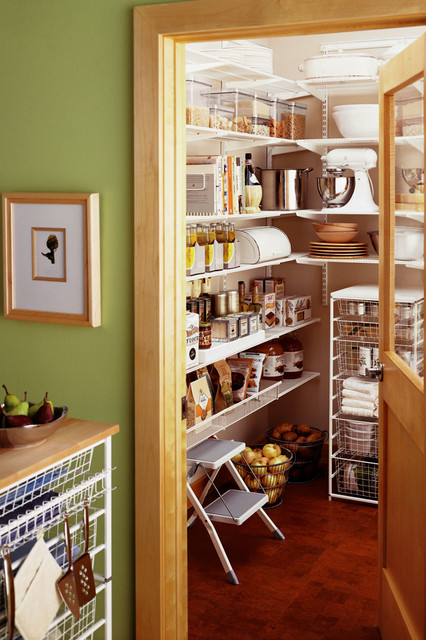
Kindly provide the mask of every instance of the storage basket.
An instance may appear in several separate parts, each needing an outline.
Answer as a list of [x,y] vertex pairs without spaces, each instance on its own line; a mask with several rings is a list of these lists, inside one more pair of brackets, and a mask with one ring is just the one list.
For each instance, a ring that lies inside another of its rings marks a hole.
[[[287,456],[287,460],[273,465],[249,465],[246,461],[237,462],[233,462],[238,472],[244,480],[250,491],[261,493],[265,493],[268,497],[268,502],[264,508],[266,509],[278,506],[282,503],[282,496],[289,477],[290,470],[294,463],[294,457],[291,451],[287,448],[280,446],[281,454]],[[258,449],[262,449],[266,443],[263,444],[249,445],[252,450]]]
[[378,427],[377,423],[373,423],[355,420],[336,419],[337,443],[340,451],[349,455],[356,454],[365,455],[376,458],[378,454],[378,437],[377,435]]
[[[285,440],[285,433],[282,434],[282,438],[275,438],[272,434],[275,428],[271,428],[266,431],[266,437],[269,442],[273,442],[290,450],[294,455],[295,460],[289,474],[289,483],[304,483],[313,481],[316,476],[322,452],[322,448],[328,434],[327,432],[314,427],[310,427],[311,434],[316,434],[318,439],[311,441],[297,441],[290,442]],[[293,427],[294,432],[299,425],[294,424]]]
[[336,473],[337,481],[337,485],[339,493],[346,494],[373,500],[377,500],[378,496],[378,463],[377,459],[363,458],[355,456],[349,456],[345,458],[336,459],[337,465]]

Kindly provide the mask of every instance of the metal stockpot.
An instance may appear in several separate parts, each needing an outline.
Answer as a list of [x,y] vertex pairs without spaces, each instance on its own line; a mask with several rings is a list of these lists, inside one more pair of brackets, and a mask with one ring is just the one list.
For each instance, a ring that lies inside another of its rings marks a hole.
[[307,185],[308,173],[313,170],[313,167],[302,169],[269,169],[263,170],[259,169],[260,180],[262,187],[262,199],[261,204],[262,210],[297,210],[307,208]]

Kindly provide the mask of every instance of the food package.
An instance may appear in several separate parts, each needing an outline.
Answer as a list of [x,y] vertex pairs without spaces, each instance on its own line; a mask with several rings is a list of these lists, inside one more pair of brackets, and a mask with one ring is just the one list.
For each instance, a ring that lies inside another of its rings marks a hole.
[[285,297],[285,278],[271,277],[273,278],[265,278],[263,281],[263,293],[274,293],[276,301]]
[[241,352],[239,355],[240,358],[252,360],[252,367],[248,384],[247,391],[247,395],[252,395],[258,393],[260,390],[260,384],[262,377],[263,367],[268,354],[246,351],[248,352]]
[[199,316],[198,314],[186,311],[186,367],[189,367],[198,364],[199,360]]
[[275,326],[275,293],[264,293],[259,295],[259,301],[262,306],[262,319],[263,325],[265,329],[271,328]]
[[286,314],[286,318],[285,320],[286,326],[296,325],[311,319],[311,296],[299,296],[294,295],[284,297],[286,308],[285,312]]
[[187,429],[191,428],[211,417],[212,413],[212,398],[207,378],[204,376],[190,383],[188,388],[187,397]]
[[[214,364],[211,376],[213,385],[217,382],[217,386],[215,398],[215,411],[217,413],[233,405],[232,378],[232,374],[231,369],[226,360],[220,360]],[[216,371],[217,377],[213,376]]]
[[234,403],[242,401],[246,398],[249,381],[253,364],[253,360],[244,358],[228,358],[227,361],[230,367],[232,375],[232,390]]

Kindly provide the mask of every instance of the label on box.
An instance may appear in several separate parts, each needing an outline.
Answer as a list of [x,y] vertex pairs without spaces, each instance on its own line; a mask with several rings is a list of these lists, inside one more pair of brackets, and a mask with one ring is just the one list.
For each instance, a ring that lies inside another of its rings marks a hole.
[[275,326],[275,293],[265,293],[263,294],[259,294],[259,301],[262,306],[262,319],[263,325],[265,329],[271,328]]
[[190,383],[187,395],[187,428],[190,428],[208,419],[212,414],[212,397],[206,377],[202,376],[201,378]]
[[285,278],[265,278],[264,281],[264,293],[274,293],[276,300],[284,298],[285,294]]
[[198,314],[190,312],[186,312],[186,366],[189,367],[198,364],[199,335],[199,318]]
[[311,318],[311,296],[285,296],[286,312],[286,317],[285,322],[287,326],[295,325],[306,321]]

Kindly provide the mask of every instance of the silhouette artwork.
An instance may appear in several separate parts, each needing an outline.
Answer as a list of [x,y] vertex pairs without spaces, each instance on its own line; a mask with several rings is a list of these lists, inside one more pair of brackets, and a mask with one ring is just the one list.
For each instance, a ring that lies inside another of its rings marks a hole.
[[49,235],[46,241],[46,245],[49,250],[49,251],[45,253],[41,252],[42,255],[49,259],[52,264],[55,264],[55,252],[58,248],[59,244],[57,236],[53,234],[52,234],[50,235]]

